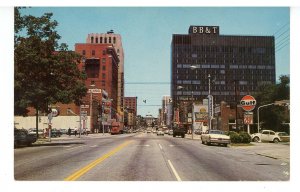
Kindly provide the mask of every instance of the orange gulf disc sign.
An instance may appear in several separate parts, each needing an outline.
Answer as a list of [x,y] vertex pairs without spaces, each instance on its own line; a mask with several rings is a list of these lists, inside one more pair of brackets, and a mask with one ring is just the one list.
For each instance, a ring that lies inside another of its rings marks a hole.
[[256,104],[256,101],[254,97],[250,95],[248,95],[244,96],[241,100],[240,103],[242,107],[245,111],[251,111],[255,108]]

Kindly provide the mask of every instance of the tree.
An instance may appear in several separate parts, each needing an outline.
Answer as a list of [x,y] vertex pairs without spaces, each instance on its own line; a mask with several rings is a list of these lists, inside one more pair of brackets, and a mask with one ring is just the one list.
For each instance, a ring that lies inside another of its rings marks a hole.
[[[257,101],[257,107],[263,105],[273,103],[276,101],[285,100],[289,100],[290,96],[290,89],[289,85],[290,81],[288,76],[284,75],[279,77],[280,83],[276,84],[268,84],[262,85],[259,87],[259,91],[255,96],[255,97]],[[265,108],[260,109],[260,118],[264,123],[260,126],[263,128],[271,129],[276,131],[280,130],[282,126],[282,122],[288,122],[290,121],[288,108],[285,106],[276,106],[275,105]]]
[[27,107],[34,107],[36,110],[38,119],[38,111],[47,112],[49,104],[53,104],[58,102],[65,103],[76,102],[78,105],[80,100],[85,95],[87,90],[84,84],[85,74],[79,71],[78,66],[80,59],[80,55],[72,51],[69,51],[66,44],[57,44],[60,37],[55,29],[58,25],[57,21],[51,21],[52,13],[46,13],[40,17],[36,17],[29,15],[22,16],[20,13],[20,8],[16,7],[15,10],[15,43],[14,58],[15,62],[14,66],[15,80],[14,85],[15,95],[14,99],[15,111],[15,115],[21,115],[26,116],[28,111]]

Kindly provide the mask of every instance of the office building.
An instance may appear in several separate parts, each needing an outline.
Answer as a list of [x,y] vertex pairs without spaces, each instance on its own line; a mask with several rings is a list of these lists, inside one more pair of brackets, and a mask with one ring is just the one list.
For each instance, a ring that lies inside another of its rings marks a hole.
[[240,100],[242,96],[249,94],[254,94],[258,89],[259,85],[268,83],[275,84],[275,45],[274,36],[260,36],[238,35],[221,35],[219,26],[190,26],[188,34],[173,34],[171,48],[171,96],[173,100],[173,107],[178,107],[180,101],[201,101],[207,97],[209,93],[209,87],[214,103],[219,103],[222,101],[232,104],[236,104]]

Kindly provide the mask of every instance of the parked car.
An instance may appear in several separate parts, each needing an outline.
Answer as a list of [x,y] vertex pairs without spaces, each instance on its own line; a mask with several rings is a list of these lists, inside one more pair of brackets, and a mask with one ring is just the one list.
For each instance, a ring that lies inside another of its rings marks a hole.
[[206,144],[209,145],[213,143],[220,145],[222,144],[223,145],[226,147],[227,147],[227,145],[231,143],[230,137],[223,132],[224,131],[218,130],[209,130],[202,134],[201,135],[202,144]]
[[276,135],[274,131],[270,130],[263,130],[258,133],[255,133],[251,135],[251,137],[252,141],[257,142],[272,142],[276,143],[280,142],[280,137],[277,135]]
[[[38,134],[39,138],[42,138],[44,135],[44,130],[42,129],[38,129]],[[29,134],[36,134],[36,128],[29,128],[28,131]]]
[[60,137],[62,134],[63,133],[59,130],[54,128],[52,129],[51,130],[51,137]]
[[290,135],[285,132],[275,132],[275,134],[279,137],[281,142],[290,142]]
[[196,135],[201,135],[201,129],[195,129],[194,132]]
[[29,130],[23,129],[19,129],[15,128],[14,131],[14,146],[17,147],[22,145],[26,145],[28,146],[32,145],[32,143],[36,142],[37,138],[35,133],[31,134],[27,131]]
[[164,133],[160,127],[157,132],[157,136],[161,135],[164,136]]
[[60,130],[62,134],[68,134],[68,129],[63,129],[65,128],[61,129]]

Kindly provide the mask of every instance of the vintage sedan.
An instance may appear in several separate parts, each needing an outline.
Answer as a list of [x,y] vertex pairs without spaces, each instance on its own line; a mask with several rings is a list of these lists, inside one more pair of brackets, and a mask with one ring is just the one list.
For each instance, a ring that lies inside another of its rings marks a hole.
[[275,132],[275,133],[279,138],[281,142],[290,142],[290,135],[285,132]]
[[227,135],[225,135],[223,131],[219,130],[209,130],[207,131],[201,135],[201,140],[203,145],[204,144],[211,145],[212,143],[220,145],[225,145],[223,146],[227,147],[227,145],[231,143],[230,137]]
[[252,134],[251,137],[252,141],[257,142],[271,142],[276,143],[280,142],[280,137],[277,135],[276,135],[274,131],[270,130],[262,130],[261,132]]

